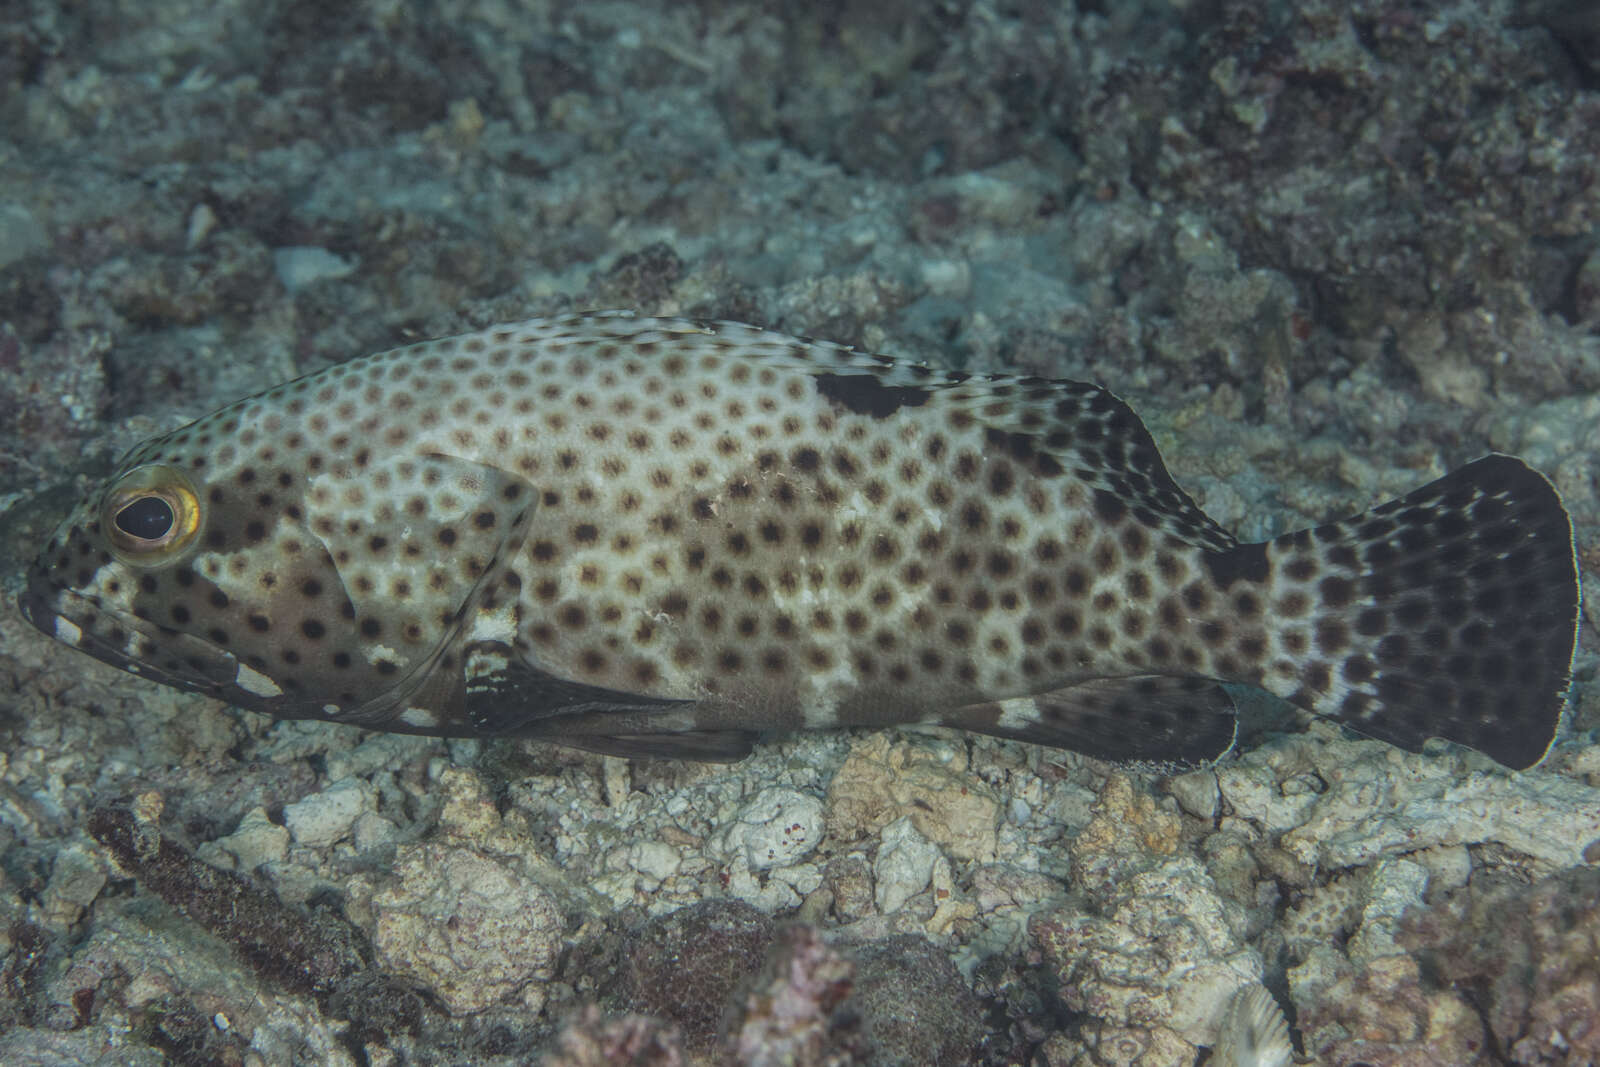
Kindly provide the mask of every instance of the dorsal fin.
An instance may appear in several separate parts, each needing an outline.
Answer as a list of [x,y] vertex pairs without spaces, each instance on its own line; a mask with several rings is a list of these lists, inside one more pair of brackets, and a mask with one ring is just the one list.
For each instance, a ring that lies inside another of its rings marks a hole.
[[1170,475],[1147,428],[1127,404],[1107,390],[1091,383],[1030,377],[967,374],[865,353],[831,343],[795,339],[735,323],[702,324],[720,340],[768,361],[788,362],[811,376],[820,395],[848,413],[882,420],[912,409],[922,418],[939,409],[955,423],[982,426],[991,447],[1008,451],[1023,464],[1039,464],[1042,457],[1096,489],[1110,494],[1148,526],[1195,546],[1219,552],[1237,545],[1237,539],[1204,513]]
[[1236,546],[1237,539],[1206,515],[1170,475],[1146,426],[1124,401],[1097,385],[1069,380],[996,377],[972,380],[940,391],[933,402],[968,409],[985,429],[989,445],[1009,450],[1020,459],[1036,453],[1047,456],[1098,492],[1108,494],[1146,527],[1164,532],[1187,544],[1219,552]]
[[504,327],[509,334],[527,332],[530,339],[579,330],[591,342],[613,341],[641,348],[669,343],[674,352],[754,360],[769,368],[801,372],[813,379],[818,395],[846,414],[886,420],[914,410],[920,420],[941,410],[953,421],[986,429],[990,447],[1007,450],[1026,465],[1046,463],[1070,472],[1092,488],[1109,494],[1147,525],[1186,543],[1218,552],[1234,547],[1238,540],[1207,516],[1170,476],[1146,427],[1126,403],[1105,389],[1089,383],[1029,377],[972,374],[869,353],[835,343],[782,334],[744,324],[718,321],[643,317],[611,310]]

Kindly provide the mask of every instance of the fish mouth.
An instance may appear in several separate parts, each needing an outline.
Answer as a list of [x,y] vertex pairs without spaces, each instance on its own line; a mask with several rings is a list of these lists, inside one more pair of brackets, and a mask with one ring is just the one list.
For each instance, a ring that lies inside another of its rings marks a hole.
[[[301,693],[297,677],[273,678],[205,637],[156,623],[53,580],[48,570],[34,569],[16,601],[21,615],[41,633],[115,668],[142,679],[211,698],[242,709],[282,719],[330,720],[387,731],[438,734],[450,728],[431,721],[425,724],[395,718],[405,712],[404,693],[391,689],[369,694],[369,703],[344,708]],[[426,670],[414,678],[426,681]],[[453,731],[466,737],[471,733],[465,730]]]
[[[242,662],[237,656],[202,637],[151,622],[52,581],[46,573],[33,572],[17,602],[21,615],[39,631],[100,661],[136,677],[216,699],[229,705],[283,719],[328,719],[333,710],[320,701],[285,692],[273,679]],[[364,725],[355,712],[348,720]],[[390,704],[378,701],[387,713]],[[391,725],[377,725],[383,729],[398,729]],[[376,725],[384,716],[374,715]]]
[[94,598],[55,583],[36,570],[16,602],[22,616],[40,632],[127,673],[192,692],[198,692],[248,707],[248,697],[233,684],[239,673],[238,658],[197,637],[154,624],[108,606]]

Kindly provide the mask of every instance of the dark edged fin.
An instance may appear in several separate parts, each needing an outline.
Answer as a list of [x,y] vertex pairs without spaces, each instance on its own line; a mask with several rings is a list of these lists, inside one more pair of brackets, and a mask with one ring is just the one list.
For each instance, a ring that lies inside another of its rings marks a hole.
[[690,730],[676,733],[554,735],[547,739],[556,743],[605,755],[634,759],[656,758],[710,762],[735,762],[749,755],[758,737],[755,732],[738,730]]
[[1235,708],[1231,697],[1220,683],[1193,677],[1141,676],[1095,680],[1025,698],[965,707],[934,721],[939,725],[1080,752],[1091,757],[1121,763],[1161,764],[1165,770],[1207,765],[1225,755],[1233,744],[1236,727]]
[[1223,550],[1238,544],[1236,538],[1207,516],[1171,477],[1146,426],[1125,402],[1101,387],[1084,382],[1026,377],[968,375],[822,345],[813,350],[814,364],[805,368],[815,381],[818,393],[844,412],[875,418],[890,418],[909,406],[940,411],[955,425],[975,425],[984,429],[988,454],[1009,459],[1042,479],[1071,473],[1148,527],[1204,549]]
[[1303,708],[1415,753],[1433,736],[1470,747],[1515,770],[1531,767],[1543,758],[1560,728],[1576,638],[1579,587],[1571,524],[1557,491],[1544,477],[1515,458],[1492,454],[1370,512],[1270,541],[1269,604],[1300,596],[1310,605],[1308,644],[1297,680],[1266,673],[1268,687]]
[[478,642],[469,651],[466,667],[466,714],[474,735],[482,736],[532,735],[564,741],[561,719],[616,715],[632,716],[692,706],[694,701],[657,698],[570,681],[528,665],[512,648],[498,642]]
[[1109,502],[1119,512],[1126,510],[1141,524],[1195,546],[1211,550],[1224,550],[1238,544],[1237,539],[1202,511],[1189,494],[1177,484],[1165,466],[1153,438],[1137,414],[1120,398],[1098,386],[1068,381],[1041,382],[1053,392],[1038,394],[1039,385],[1024,389],[1024,402],[1015,406],[1025,414],[1027,401],[1048,400],[1051,419],[1034,438],[1046,452],[1095,490],[1097,509]]

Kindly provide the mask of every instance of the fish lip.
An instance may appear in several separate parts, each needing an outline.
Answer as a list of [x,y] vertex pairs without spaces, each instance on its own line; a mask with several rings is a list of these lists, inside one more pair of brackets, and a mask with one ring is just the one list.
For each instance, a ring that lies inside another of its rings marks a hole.
[[[99,635],[107,620],[152,641],[181,642],[190,656],[202,654],[232,678],[237,671],[238,657],[191,634],[180,634],[175,638],[150,622],[111,607],[49,579],[48,575],[34,570],[16,601],[23,617],[39,631],[119,670],[188,691],[199,692],[238,704],[230,693],[236,687],[195,671],[174,672],[134,657]],[[77,629],[76,639],[66,639],[61,632],[61,621]]]

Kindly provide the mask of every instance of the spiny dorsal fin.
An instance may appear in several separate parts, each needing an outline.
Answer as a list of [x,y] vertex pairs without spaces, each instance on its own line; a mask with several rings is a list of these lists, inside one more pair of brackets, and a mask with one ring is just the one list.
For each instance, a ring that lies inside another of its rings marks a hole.
[[1128,405],[1104,388],[1085,382],[1001,375],[975,375],[870,353],[835,343],[781,334],[742,323],[636,316],[626,311],[603,311],[507,325],[496,331],[531,343],[571,336],[592,344],[623,343],[637,350],[668,345],[680,356],[712,355],[759,361],[763,367],[802,373],[812,378],[819,395],[846,413],[888,420],[902,411],[914,411],[924,424],[940,413],[956,427],[983,427],[990,447],[1028,465],[1071,471],[1087,485],[1116,499],[1146,525],[1197,547],[1220,550],[1236,545],[1236,538],[1209,518],[1170,476],[1147,429]]

